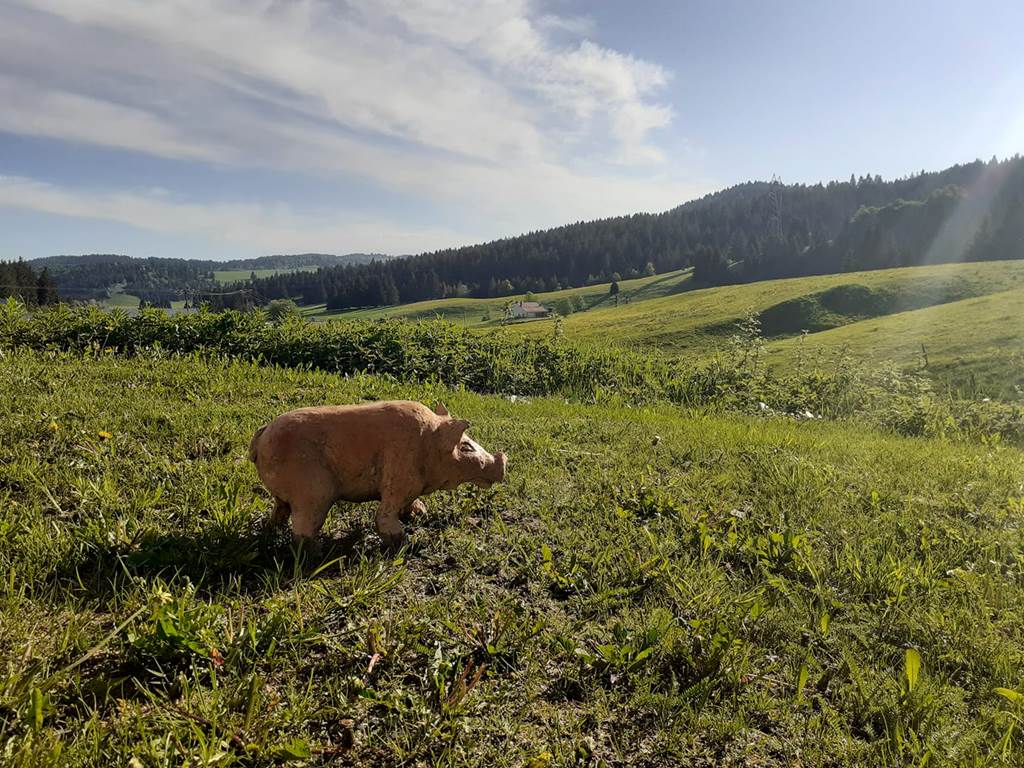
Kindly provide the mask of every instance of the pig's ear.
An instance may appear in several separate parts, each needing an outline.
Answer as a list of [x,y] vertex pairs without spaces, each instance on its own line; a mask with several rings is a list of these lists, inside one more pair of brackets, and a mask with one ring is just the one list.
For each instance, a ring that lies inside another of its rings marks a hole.
[[435,409],[435,414],[439,416],[448,416],[449,412],[443,403],[439,403]]
[[460,441],[463,435],[470,425],[469,421],[462,419],[450,419],[441,426],[442,434],[446,436],[446,441],[454,445]]

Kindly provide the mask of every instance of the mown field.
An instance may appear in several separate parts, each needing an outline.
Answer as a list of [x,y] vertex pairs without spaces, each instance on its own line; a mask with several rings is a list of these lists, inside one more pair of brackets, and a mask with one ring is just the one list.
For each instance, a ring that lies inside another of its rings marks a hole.
[[[0,361],[0,636],[0,751],[4,765],[230,765],[671,766],[1020,765],[1024,708],[1024,453],[1003,443],[900,437],[853,422],[748,416],[654,404],[634,407],[480,395],[375,376],[342,376],[148,351],[134,357],[4,349]],[[429,498],[430,514],[412,524],[412,548],[398,557],[381,552],[366,507],[340,507],[329,520],[323,561],[297,563],[283,535],[265,528],[268,501],[244,455],[253,429],[288,407],[394,397],[446,402],[484,446],[511,454],[508,481],[488,491],[462,489]]]
[[[134,310],[138,308],[140,303],[139,297],[133,294],[123,292],[123,287],[114,286],[109,292],[108,297],[97,302],[101,306],[108,309],[115,309]],[[182,309],[185,304],[185,300],[175,300],[171,302],[171,306],[176,309]]]

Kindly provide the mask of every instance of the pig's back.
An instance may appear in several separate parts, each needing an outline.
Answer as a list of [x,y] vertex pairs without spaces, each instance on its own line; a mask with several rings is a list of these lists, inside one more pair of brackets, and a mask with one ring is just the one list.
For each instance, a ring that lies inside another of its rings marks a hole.
[[423,432],[432,427],[437,418],[431,411],[421,404],[413,401],[380,401],[364,404],[329,406],[317,406],[298,409],[282,415],[279,419],[286,420],[294,428],[302,430],[340,432],[371,442],[386,438],[392,434],[401,434],[406,437]]
[[337,406],[320,406],[297,409],[283,414],[268,425],[261,439],[260,455],[262,460],[265,445],[268,460],[278,465],[299,463],[308,467],[323,466],[334,474],[347,477],[365,476],[370,471],[379,472],[381,462],[393,462],[403,455],[416,453],[425,431],[431,428],[437,417],[423,405],[412,401],[383,401],[366,404]]

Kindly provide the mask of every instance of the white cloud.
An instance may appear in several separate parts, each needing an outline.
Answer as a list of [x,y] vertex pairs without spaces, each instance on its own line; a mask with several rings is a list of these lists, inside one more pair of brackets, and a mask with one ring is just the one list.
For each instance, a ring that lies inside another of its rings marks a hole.
[[424,247],[432,249],[461,244],[467,240],[467,234],[439,228],[404,228],[394,221],[336,213],[316,215],[301,214],[284,205],[232,204],[199,204],[182,202],[160,189],[125,192],[108,192],[70,189],[19,176],[0,176],[0,206],[71,217],[121,223],[164,234],[198,236],[212,243],[248,246],[267,252],[309,252],[328,249],[337,252],[374,252],[409,253]]
[[0,112],[0,130],[17,134],[64,139],[104,146],[133,150],[177,158],[216,160],[217,154],[213,149],[192,143],[172,126],[161,121],[145,111],[55,89],[38,92],[23,81],[0,74],[0,102],[4,107]]
[[452,213],[446,218],[484,222],[473,230],[493,237],[585,218],[667,208],[708,188],[684,180],[654,139],[674,118],[672,109],[657,98],[671,78],[663,67],[588,41],[588,21],[552,15],[529,0],[291,0],[11,0],[0,9],[0,130],[68,140],[236,167],[256,167],[346,176],[423,199]]

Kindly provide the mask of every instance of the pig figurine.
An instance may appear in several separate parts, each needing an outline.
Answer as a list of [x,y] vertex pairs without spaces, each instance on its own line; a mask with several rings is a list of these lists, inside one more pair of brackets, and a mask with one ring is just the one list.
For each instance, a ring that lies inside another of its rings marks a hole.
[[503,453],[490,454],[465,434],[470,422],[450,417],[443,404],[434,412],[416,401],[388,401],[357,405],[310,407],[286,412],[255,432],[248,453],[263,483],[275,498],[274,523],[283,524],[291,515],[293,540],[316,548],[315,540],[332,505],[339,500],[353,502],[380,501],[375,518],[376,530],[389,548],[400,547],[407,539],[401,520],[427,509],[419,497],[442,489],[450,490],[468,481],[485,488],[505,479],[506,458]]

